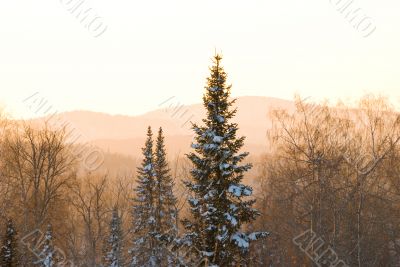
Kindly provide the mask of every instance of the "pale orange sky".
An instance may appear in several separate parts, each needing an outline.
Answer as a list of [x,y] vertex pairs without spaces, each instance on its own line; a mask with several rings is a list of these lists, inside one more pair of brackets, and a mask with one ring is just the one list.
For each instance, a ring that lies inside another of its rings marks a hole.
[[400,103],[400,15],[400,2],[393,0],[369,1],[354,1],[351,8],[361,10],[377,28],[368,38],[363,38],[363,34],[352,27],[344,15],[337,11],[334,3],[342,0],[229,1],[225,0],[182,1],[124,1],[86,0],[84,4],[102,17],[106,31],[96,39],[67,9],[66,2],[79,0],[48,0],[40,1],[17,0],[0,2],[0,103],[16,117],[35,117],[21,100],[38,91],[59,111],[82,109],[118,114],[137,115],[157,108],[158,104],[172,96],[183,104],[200,103],[211,57],[215,48],[223,53],[225,69],[233,86],[233,96],[254,95],[292,99],[295,92],[305,97],[355,100],[367,92],[386,95],[395,103]]

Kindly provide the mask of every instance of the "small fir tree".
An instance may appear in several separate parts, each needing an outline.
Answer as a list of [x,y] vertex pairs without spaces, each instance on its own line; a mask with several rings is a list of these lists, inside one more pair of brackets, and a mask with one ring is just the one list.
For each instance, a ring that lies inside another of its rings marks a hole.
[[123,239],[122,241],[123,236],[121,224],[121,218],[118,213],[118,208],[114,207],[112,212],[112,216],[109,228],[110,233],[109,237],[107,241],[107,253],[105,257],[106,266],[111,267],[119,267],[124,266],[123,253]]
[[6,267],[14,267],[18,266],[17,244],[17,233],[14,227],[13,222],[10,218],[7,222],[6,226],[6,230],[5,234],[3,238],[3,244],[1,248],[1,266]]
[[51,224],[48,224],[46,232],[44,238],[44,247],[42,252],[41,255],[42,260],[41,261],[41,265],[44,267],[51,267],[55,266],[54,259],[54,249],[52,239],[53,241],[53,236],[52,228]]
[[155,213],[154,201],[155,175],[153,156],[153,145],[152,132],[150,127],[148,127],[146,144],[142,150],[144,158],[143,157],[142,166],[138,168],[137,186],[136,186],[135,191],[136,195],[134,199],[133,214],[133,236],[134,234],[133,247],[131,250],[132,257],[131,266],[159,266],[157,259],[157,250],[155,234],[156,232],[155,226],[156,222]]
[[156,207],[156,231],[159,238],[159,247],[160,249],[158,257],[162,266],[174,266],[176,260],[176,256],[172,255],[171,251],[167,249],[172,242],[177,238],[177,218],[176,199],[173,192],[174,183],[170,171],[168,164],[167,159],[162,128],[160,128],[157,136],[155,154],[155,170],[156,180],[155,178],[156,187],[154,200],[155,200],[154,206]]

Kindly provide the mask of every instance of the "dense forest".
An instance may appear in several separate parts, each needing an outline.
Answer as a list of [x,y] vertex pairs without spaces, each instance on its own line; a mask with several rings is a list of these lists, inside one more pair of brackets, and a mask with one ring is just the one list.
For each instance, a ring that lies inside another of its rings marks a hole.
[[[165,134],[162,128],[148,128],[140,162],[121,156],[109,156],[100,170],[88,170],[83,166],[89,162],[82,145],[71,142],[67,130],[46,125],[40,127],[2,116],[0,122],[0,227],[1,239],[0,266],[9,267],[22,266],[229,266],[400,266],[400,116],[385,98],[366,95],[355,108],[343,104],[311,103],[296,97],[296,110],[275,110],[265,116],[271,116],[272,126],[266,134],[265,143],[269,145],[263,156],[253,157],[242,149],[246,139],[236,133],[241,126],[232,121],[236,113],[235,100],[231,98],[231,86],[227,84],[227,75],[221,65],[221,57],[216,54],[204,90],[203,103],[206,114],[201,123],[192,123],[193,135],[190,154],[170,158],[165,145]],[[135,173],[106,170],[112,160],[134,165]]]

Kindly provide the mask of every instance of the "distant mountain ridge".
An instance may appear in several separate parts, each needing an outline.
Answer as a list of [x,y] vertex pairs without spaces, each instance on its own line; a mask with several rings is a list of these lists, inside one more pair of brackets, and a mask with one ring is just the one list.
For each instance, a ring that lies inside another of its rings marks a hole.
[[[155,131],[159,127],[163,127],[167,141],[167,147],[170,155],[189,152],[193,134],[190,122],[201,123],[201,120],[205,114],[202,104],[182,105],[172,97],[171,99],[159,105],[159,107],[153,111],[137,116],[116,115],[87,111],[76,111],[61,113],[52,118],[51,121],[61,121],[68,125],[68,129],[74,129],[75,134],[82,135],[81,140],[92,143],[109,152],[135,156],[140,154],[140,150],[143,145],[146,129],[150,125]],[[235,105],[238,109],[237,114],[234,120],[239,124],[239,135],[246,135],[245,149],[257,154],[265,152],[266,148],[266,133],[271,124],[268,114],[272,110],[277,108],[290,110],[294,110],[294,102],[275,98],[254,96],[246,96],[244,97],[238,97]],[[32,123],[41,123],[47,118],[32,119]]]

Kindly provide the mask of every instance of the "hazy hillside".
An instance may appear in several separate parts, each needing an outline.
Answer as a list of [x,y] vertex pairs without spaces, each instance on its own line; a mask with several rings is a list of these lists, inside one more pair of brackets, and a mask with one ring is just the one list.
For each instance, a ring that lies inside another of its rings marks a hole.
[[[185,106],[180,104],[174,97],[172,99],[162,104],[155,110],[139,116],[112,115],[88,111],[76,111],[63,113],[50,119],[50,125],[57,125],[68,124],[67,129],[73,129],[74,135],[80,137],[78,142],[90,142],[109,152],[126,154],[135,156],[139,154],[144,141],[145,132],[148,125],[154,128],[163,127],[165,133],[167,137],[167,148],[171,156],[188,152],[192,138],[192,133],[190,127],[190,121],[199,122],[204,115],[204,110],[202,104],[197,104]],[[245,149],[252,153],[258,154],[264,152],[266,147],[265,143],[266,132],[271,123],[268,117],[269,110],[278,108],[293,109],[293,102],[274,98],[250,96],[238,98],[236,104],[238,110],[235,121],[239,123],[239,134],[247,136]],[[37,119],[33,122],[40,122],[44,119]]]

